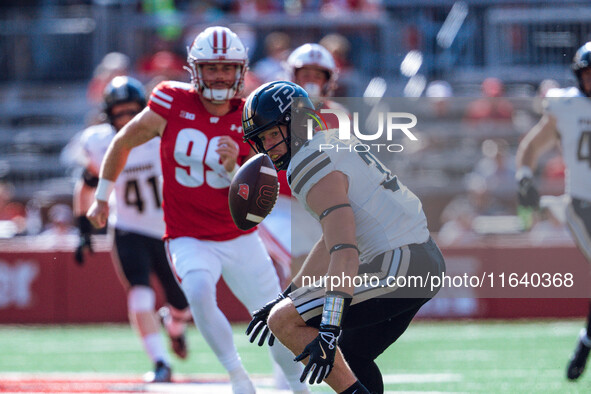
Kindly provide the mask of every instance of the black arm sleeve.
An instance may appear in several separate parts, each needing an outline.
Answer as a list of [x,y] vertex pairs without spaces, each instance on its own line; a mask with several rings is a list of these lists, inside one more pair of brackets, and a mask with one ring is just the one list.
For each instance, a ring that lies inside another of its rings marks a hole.
[[92,174],[87,170],[86,168],[82,174],[82,178],[85,184],[90,187],[95,188],[97,187],[99,179],[98,177]]

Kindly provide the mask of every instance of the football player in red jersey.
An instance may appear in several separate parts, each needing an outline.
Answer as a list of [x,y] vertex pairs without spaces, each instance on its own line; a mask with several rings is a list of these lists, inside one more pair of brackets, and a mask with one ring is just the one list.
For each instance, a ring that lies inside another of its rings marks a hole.
[[[123,128],[112,141],[102,165],[94,203],[86,214],[93,224],[99,228],[105,225],[108,212],[107,200],[115,181],[120,173],[132,148],[156,137],[161,137],[160,153],[163,177],[163,208],[166,227],[164,238],[169,259],[188,301],[196,325],[230,376],[234,393],[255,393],[255,388],[243,366],[233,341],[231,326],[216,304],[216,284],[222,274],[230,289],[251,312],[280,293],[279,281],[270,259],[255,229],[240,231],[233,222],[228,208],[228,194],[230,182],[238,167],[254,153],[242,140],[241,115],[245,100],[234,97],[242,88],[248,60],[246,50],[237,35],[226,27],[209,27],[197,36],[189,49],[188,60],[191,84],[168,81],[162,82],[153,90],[147,107]],[[292,361],[294,355],[278,343],[270,348],[274,358],[281,367],[294,392],[308,393],[307,386],[299,382],[301,367]]]
[[[313,43],[307,43],[295,49],[289,56],[287,62],[288,68],[291,76],[291,80],[304,88],[311,98],[316,99],[321,98],[330,103],[330,100],[326,100],[326,97],[332,96],[333,92],[336,87],[336,82],[338,78],[338,71],[333,56],[321,45]],[[324,108],[330,108],[329,104]]]

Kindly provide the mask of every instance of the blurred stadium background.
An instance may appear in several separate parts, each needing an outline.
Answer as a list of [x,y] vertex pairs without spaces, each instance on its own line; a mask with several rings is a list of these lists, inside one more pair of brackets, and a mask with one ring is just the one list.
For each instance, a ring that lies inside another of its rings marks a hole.
[[[551,270],[557,259],[569,259],[585,274],[588,266],[550,209],[534,219],[538,231],[523,232],[516,214],[513,158],[521,136],[539,119],[541,98],[549,87],[573,85],[575,80],[568,66],[576,49],[591,38],[591,6],[587,0],[245,0],[5,0],[0,3],[0,253],[0,324],[126,322],[125,297],[109,262],[108,241],[96,236],[97,251],[83,269],[74,264],[72,256],[76,235],[51,240],[41,234],[57,216],[73,224],[66,208],[50,210],[59,203],[70,207],[74,182],[82,171],[75,161],[76,151],[66,145],[96,119],[100,111],[100,93],[106,79],[121,72],[130,73],[151,86],[164,77],[188,81],[188,74],[182,70],[187,46],[202,28],[220,23],[234,29],[249,48],[251,70],[256,70],[274,49],[279,59],[304,42],[321,42],[331,50],[341,68],[337,96],[372,96],[421,98],[420,147],[391,160],[391,168],[423,201],[431,230],[438,233],[446,258],[479,271],[480,264],[498,261],[535,261]],[[469,292],[462,298],[434,300],[422,312],[421,332],[439,330],[442,341],[456,329],[429,319],[472,318],[528,318],[565,319],[585,316],[586,299],[477,299]],[[576,391],[575,385],[515,386],[516,381],[531,379],[527,371],[510,365],[503,371],[486,375],[491,386],[452,384],[444,387],[449,391],[511,392]],[[550,331],[560,326],[556,346],[535,361],[555,357],[534,373],[559,380],[580,325],[571,320],[539,322]],[[545,156],[537,173],[542,194],[562,194],[564,169],[557,151]],[[244,321],[248,316],[221,284],[219,300],[233,321]],[[438,348],[417,350],[415,345],[401,345],[405,357],[430,357]],[[486,351],[465,356],[485,369],[483,360],[497,363]],[[456,352],[479,350],[478,344],[458,341]],[[491,330],[487,325],[464,320],[457,327]],[[417,361],[412,371],[437,371],[439,367]],[[252,71],[248,88],[254,88],[263,78]],[[497,349],[512,346],[502,340],[486,345]],[[460,374],[469,364],[440,370]],[[534,330],[530,336],[522,332],[520,344],[536,338]],[[4,361],[0,372],[17,372]],[[7,212],[20,211],[20,219],[12,221]],[[392,386],[391,388],[415,390],[420,386]],[[527,343],[522,351],[537,354]],[[493,385],[509,377],[505,386]],[[15,328],[7,325],[5,338]]]

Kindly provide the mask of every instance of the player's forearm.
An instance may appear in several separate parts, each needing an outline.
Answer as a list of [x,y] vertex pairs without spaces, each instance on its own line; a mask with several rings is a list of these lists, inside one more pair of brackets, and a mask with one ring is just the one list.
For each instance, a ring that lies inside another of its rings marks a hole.
[[520,143],[516,155],[516,164],[518,169],[521,167],[528,167],[533,171],[537,166],[538,160],[541,155],[552,148],[558,139],[558,135],[556,129],[556,124],[554,119],[548,116],[544,116],[526,135]]
[[129,154],[132,148],[116,135],[109,147],[101,165],[99,178],[115,182],[125,166]]
[[536,170],[539,154],[531,138],[526,137],[519,146],[516,155],[516,166],[518,169],[522,167],[527,167],[534,171]]
[[318,278],[323,277],[327,272],[330,261],[330,257],[326,249],[324,239],[322,236],[319,241],[314,246],[307,257],[298,273],[294,277],[292,281],[297,287],[303,286],[302,277],[314,278],[312,277]]
[[359,266],[359,256],[357,250],[352,248],[347,248],[335,252],[331,255],[331,259],[327,274],[327,291],[333,291],[340,292],[352,295],[354,291],[354,277],[357,275]]
[[94,199],[94,190],[96,189],[87,185],[80,179],[76,184],[74,189],[73,202],[73,212],[75,216],[85,215],[88,209],[91,205]]
[[123,169],[126,163],[128,155],[133,148],[143,144],[155,137],[161,135],[166,125],[166,120],[146,107],[140,114],[135,117],[116,134],[109,147],[102,163],[99,177],[111,181],[115,181]]
[[357,245],[355,230],[355,219],[353,211],[350,205],[346,204],[338,204],[331,206],[339,208],[329,208],[325,217],[321,220],[325,242],[325,247],[330,257],[330,263],[326,274],[330,283],[339,285],[337,287],[333,286],[327,290],[346,293],[351,295],[355,286],[352,286],[353,278],[357,275],[359,264],[359,251]]

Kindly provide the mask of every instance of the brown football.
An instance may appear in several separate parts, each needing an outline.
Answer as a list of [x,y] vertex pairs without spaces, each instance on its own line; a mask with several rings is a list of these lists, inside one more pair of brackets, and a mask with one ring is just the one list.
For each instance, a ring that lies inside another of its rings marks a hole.
[[232,217],[237,227],[242,230],[247,230],[259,224],[272,210],[278,197],[279,187],[277,173],[269,156],[259,153],[254,156],[242,165],[231,182],[229,194],[229,206]]

